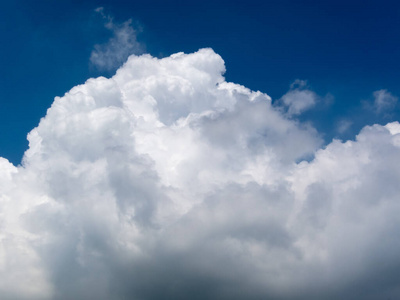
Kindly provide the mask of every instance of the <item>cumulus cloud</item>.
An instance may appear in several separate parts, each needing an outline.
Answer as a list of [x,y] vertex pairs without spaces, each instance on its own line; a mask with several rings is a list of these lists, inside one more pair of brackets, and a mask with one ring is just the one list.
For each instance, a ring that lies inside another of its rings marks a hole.
[[392,109],[396,106],[398,99],[398,98],[391,94],[391,93],[384,89],[373,92],[374,100],[374,109],[379,113],[385,112]]
[[132,21],[131,19],[121,24],[115,23],[112,17],[105,14],[103,7],[99,7],[95,11],[100,14],[105,21],[105,28],[112,32],[112,36],[107,43],[95,45],[90,57],[91,64],[100,70],[113,71],[123,63],[124,63],[130,54],[140,54],[144,52],[144,48],[142,44],[137,41],[137,31],[132,26]]
[[[398,298],[400,240],[396,238],[400,229],[399,169],[396,163],[400,160],[400,126],[399,122],[365,127],[354,141],[342,142],[335,140],[322,149],[320,136],[313,127],[292,119],[272,105],[269,96],[226,81],[223,76],[225,69],[223,59],[209,48],[190,54],[178,53],[160,60],[149,55],[131,56],[112,78],[95,78],[73,88],[63,97],[56,99],[38,126],[28,134],[29,148],[25,154],[22,166],[15,167],[5,159],[0,158],[0,298],[6,299],[355,299]],[[301,159],[311,155],[316,157],[309,162]]]

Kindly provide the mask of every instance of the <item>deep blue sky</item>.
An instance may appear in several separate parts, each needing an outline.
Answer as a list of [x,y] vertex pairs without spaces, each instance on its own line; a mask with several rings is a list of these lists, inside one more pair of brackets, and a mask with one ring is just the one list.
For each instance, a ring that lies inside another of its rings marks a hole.
[[95,8],[101,6],[119,22],[132,18],[135,27],[141,29],[138,39],[145,45],[147,52],[155,56],[162,57],[179,51],[192,52],[204,47],[211,47],[224,58],[227,68],[226,79],[267,93],[274,99],[281,98],[295,79],[307,80],[311,89],[321,96],[331,93],[335,101],[329,106],[320,106],[302,117],[310,119],[328,140],[337,135],[333,129],[335,123],[343,117],[354,121],[352,130],[339,138],[352,138],[363,125],[399,120],[400,113],[398,107],[391,114],[377,115],[372,111],[364,108],[362,103],[373,99],[372,92],[385,88],[395,96],[400,96],[400,1],[164,1],[109,1],[19,0],[14,1],[3,1],[0,5],[0,31],[2,43],[0,49],[0,155],[18,165],[27,146],[26,135],[46,113],[55,96],[61,96],[75,85],[82,83],[89,77],[112,74],[102,73],[89,66],[89,58],[94,45],[105,42],[110,36],[98,14],[93,13]]

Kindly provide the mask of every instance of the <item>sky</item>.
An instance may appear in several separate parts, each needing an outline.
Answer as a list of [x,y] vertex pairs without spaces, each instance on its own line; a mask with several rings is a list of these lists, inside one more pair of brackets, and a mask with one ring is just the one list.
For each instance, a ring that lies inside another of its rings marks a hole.
[[400,139],[399,75],[400,47],[400,4],[393,1],[88,1],[17,0],[0,3],[1,69],[0,91],[0,299],[396,299],[400,297],[399,183]]

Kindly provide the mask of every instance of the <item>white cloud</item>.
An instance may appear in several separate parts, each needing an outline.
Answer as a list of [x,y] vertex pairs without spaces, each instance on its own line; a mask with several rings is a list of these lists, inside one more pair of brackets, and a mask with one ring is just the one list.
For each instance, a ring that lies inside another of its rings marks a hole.
[[290,89],[285,95],[283,95],[280,101],[286,107],[288,115],[298,115],[307,110],[308,110],[316,105],[318,97],[315,93],[307,88],[307,81],[297,79],[291,84]]
[[[397,122],[382,126],[364,127],[355,141],[341,142],[336,140],[322,149],[318,133],[310,126],[288,118],[272,105],[269,96],[226,81],[223,76],[225,69],[223,59],[208,48],[192,54],[179,53],[161,60],[148,55],[131,56],[112,78],[89,79],[85,84],[75,87],[63,97],[56,99],[38,126],[29,133],[29,148],[25,154],[23,166],[15,167],[4,159],[0,159],[0,299],[189,299],[195,295],[200,299],[356,299],[399,298],[397,285],[400,243],[396,237],[400,229],[400,211],[399,194],[400,126]],[[296,162],[311,155],[316,157],[311,161]]]
[[391,93],[384,89],[373,92],[374,100],[374,107],[378,113],[380,113],[393,109],[396,105],[398,100],[399,99],[391,94]]
[[114,70],[120,66],[132,54],[139,54],[143,53],[144,48],[142,44],[137,41],[137,31],[132,26],[132,20],[129,20],[121,24],[114,22],[112,17],[105,14],[103,8],[99,7],[95,11],[100,14],[106,22],[104,27],[112,32],[113,36],[104,44],[96,44],[93,51],[91,52],[90,61],[92,65],[101,70]]

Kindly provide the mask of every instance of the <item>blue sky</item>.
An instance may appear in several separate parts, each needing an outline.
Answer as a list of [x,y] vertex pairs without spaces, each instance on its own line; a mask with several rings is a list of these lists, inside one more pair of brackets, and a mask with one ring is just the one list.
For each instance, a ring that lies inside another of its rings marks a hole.
[[[18,0],[1,2],[1,29],[2,44],[0,56],[1,61],[0,142],[0,155],[18,164],[27,146],[26,135],[46,113],[55,96],[61,96],[76,84],[82,83],[88,78],[100,75],[111,76],[113,71],[104,72],[90,66],[89,58],[94,45],[105,42],[112,34],[104,28],[103,20],[93,10],[101,5],[120,23],[132,18],[134,28],[140,30],[138,38],[148,53],[158,57],[163,57],[179,51],[190,53],[204,47],[210,47],[224,58],[227,70],[226,77],[228,81],[240,83],[252,89],[268,93],[273,99],[277,99],[287,92],[291,83],[296,79],[307,80],[311,89],[321,96],[330,94],[334,100],[328,107],[319,107],[301,117],[311,120],[329,142],[332,137],[351,138],[366,124],[385,123],[399,118],[398,106],[390,114],[380,115],[364,109],[363,101],[373,101],[373,91],[384,89],[396,96],[400,96],[399,79],[400,42],[398,38],[400,29],[399,18],[400,4],[396,1],[197,1],[55,1],[48,0],[32,1]],[[350,130],[342,134],[335,132],[335,124],[344,118],[354,123]]]

